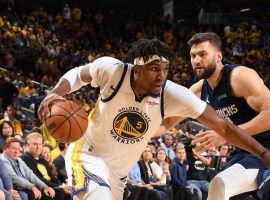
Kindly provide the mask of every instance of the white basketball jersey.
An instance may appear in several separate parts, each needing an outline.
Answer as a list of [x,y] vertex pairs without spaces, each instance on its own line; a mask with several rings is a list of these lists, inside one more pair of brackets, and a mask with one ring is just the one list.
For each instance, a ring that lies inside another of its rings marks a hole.
[[133,166],[139,159],[141,154],[151,137],[154,135],[161,123],[163,118],[171,116],[177,116],[197,118],[205,109],[206,104],[198,98],[186,88],[178,85],[170,81],[166,81],[159,97],[155,98],[148,96],[137,97],[131,87],[131,79],[133,75],[133,65],[123,63],[116,59],[108,57],[103,57],[91,63],[90,72],[92,79],[91,85],[94,87],[100,87],[100,91],[101,95],[90,115],[89,126],[87,132],[83,138],[84,143],[88,143],[90,147],[90,154],[98,156],[103,158],[108,167],[118,174],[125,176]]

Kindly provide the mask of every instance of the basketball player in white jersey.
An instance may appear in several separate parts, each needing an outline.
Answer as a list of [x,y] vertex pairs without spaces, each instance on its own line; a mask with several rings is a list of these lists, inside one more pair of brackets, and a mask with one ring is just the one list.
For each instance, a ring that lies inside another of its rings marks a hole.
[[260,157],[270,165],[270,156],[262,146],[235,126],[217,115],[215,111],[186,88],[166,80],[170,61],[176,56],[168,45],[156,39],[151,40],[143,39],[133,44],[128,53],[129,58],[134,64],[127,64],[110,57],[102,57],[89,64],[69,70],[60,80],[41,104],[38,114],[41,121],[45,112],[49,112],[48,105],[66,94],[77,90],[83,86],[90,83],[94,87],[100,87],[100,96],[89,116],[89,124],[86,134],[78,141],[70,144],[66,157],[66,162],[68,177],[68,183],[73,186],[72,194],[75,199],[98,200],[121,200],[123,193],[126,176],[131,169],[138,160],[147,143],[153,135],[164,132],[175,118],[194,118],[214,130],[228,141]]

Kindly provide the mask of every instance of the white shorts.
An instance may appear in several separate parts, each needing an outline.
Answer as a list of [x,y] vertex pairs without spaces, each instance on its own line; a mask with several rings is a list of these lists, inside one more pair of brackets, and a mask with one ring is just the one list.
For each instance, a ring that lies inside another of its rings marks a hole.
[[[65,158],[67,175],[68,175],[68,185],[72,187],[72,196],[76,196],[77,199],[82,199],[89,200],[94,199],[90,196],[95,194],[95,200],[98,192],[100,194],[100,199],[104,199],[105,195],[107,200],[118,200],[123,198],[123,194],[125,185],[125,178],[118,176],[114,173],[113,169],[109,169],[103,159],[100,157],[92,155],[91,148],[88,144],[85,143],[81,140],[70,144],[67,151]],[[111,194],[105,194],[106,192]],[[93,185],[93,187],[90,186]]]

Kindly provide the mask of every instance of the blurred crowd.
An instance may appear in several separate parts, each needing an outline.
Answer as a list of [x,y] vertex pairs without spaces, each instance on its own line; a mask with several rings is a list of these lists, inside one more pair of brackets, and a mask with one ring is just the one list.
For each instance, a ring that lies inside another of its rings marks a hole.
[[[41,124],[36,115],[38,106],[47,93],[64,73],[73,67],[85,64],[105,55],[114,57],[127,62],[126,53],[131,43],[142,38],[159,38],[171,46],[177,55],[176,60],[171,64],[168,78],[179,84],[190,87],[194,80],[189,59],[189,53],[186,42],[194,33],[204,31],[215,31],[222,37],[224,53],[223,57],[224,63],[237,63],[255,69],[261,76],[269,88],[270,86],[270,11],[265,13],[258,19],[248,17],[240,22],[225,25],[207,26],[190,26],[175,22],[171,16],[149,16],[125,11],[104,13],[98,11],[94,13],[89,10],[78,7],[71,7],[67,4],[59,12],[53,15],[40,7],[26,15],[8,14],[0,11],[0,147],[1,155],[6,165],[11,167],[7,169],[11,177],[13,184],[3,183],[8,177],[4,179],[1,173],[0,196],[4,195],[8,199],[16,198],[27,199],[35,198],[42,193],[44,199],[54,199],[49,196],[59,199],[67,199],[71,191],[66,184],[66,175],[64,171],[64,166],[60,164],[65,155],[67,144],[58,143],[48,133],[45,126]],[[144,151],[141,158],[129,174],[124,199],[179,199],[194,199],[199,200],[206,199],[209,182],[214,175],[222,169],[230,152],[234,147],[227,145],[210,149],[202,155],[194,151],[191,146],[191,141],[195,134],[200,131],[193,121],[188,120],[177,125],[163,137],[153,138]],[[83,106],[87,112],[91,111],[98,96],[98,89],[94,89],[89,86],[85,86],[75,93],[70,94],[65,97]],[[35,164],[29,164],[37,157],[41,157],[38,170]],[[21,185],[19,180],[23,178],[28,181],[30,185]],[[29,168],[34,172],[36,178],[27,175]],[[24,111],[33,113],[33,117],[29,117]],[[17,163],[23,172],[16,171]],[[28,166],[23,165],[25,161]]]

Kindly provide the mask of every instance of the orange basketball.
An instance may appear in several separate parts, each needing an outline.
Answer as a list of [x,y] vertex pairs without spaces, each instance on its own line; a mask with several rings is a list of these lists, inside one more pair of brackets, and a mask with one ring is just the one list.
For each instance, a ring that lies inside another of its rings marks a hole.
[[81,106],[71,101],[55,101],[50,107],[50,113],[46,114],[44,118],[45,124],[49,133],[58,141],[64,143],[68,143],[76,141],[82,137],[86,131],[88,124],[88,117],[86,112],[84,108]]

